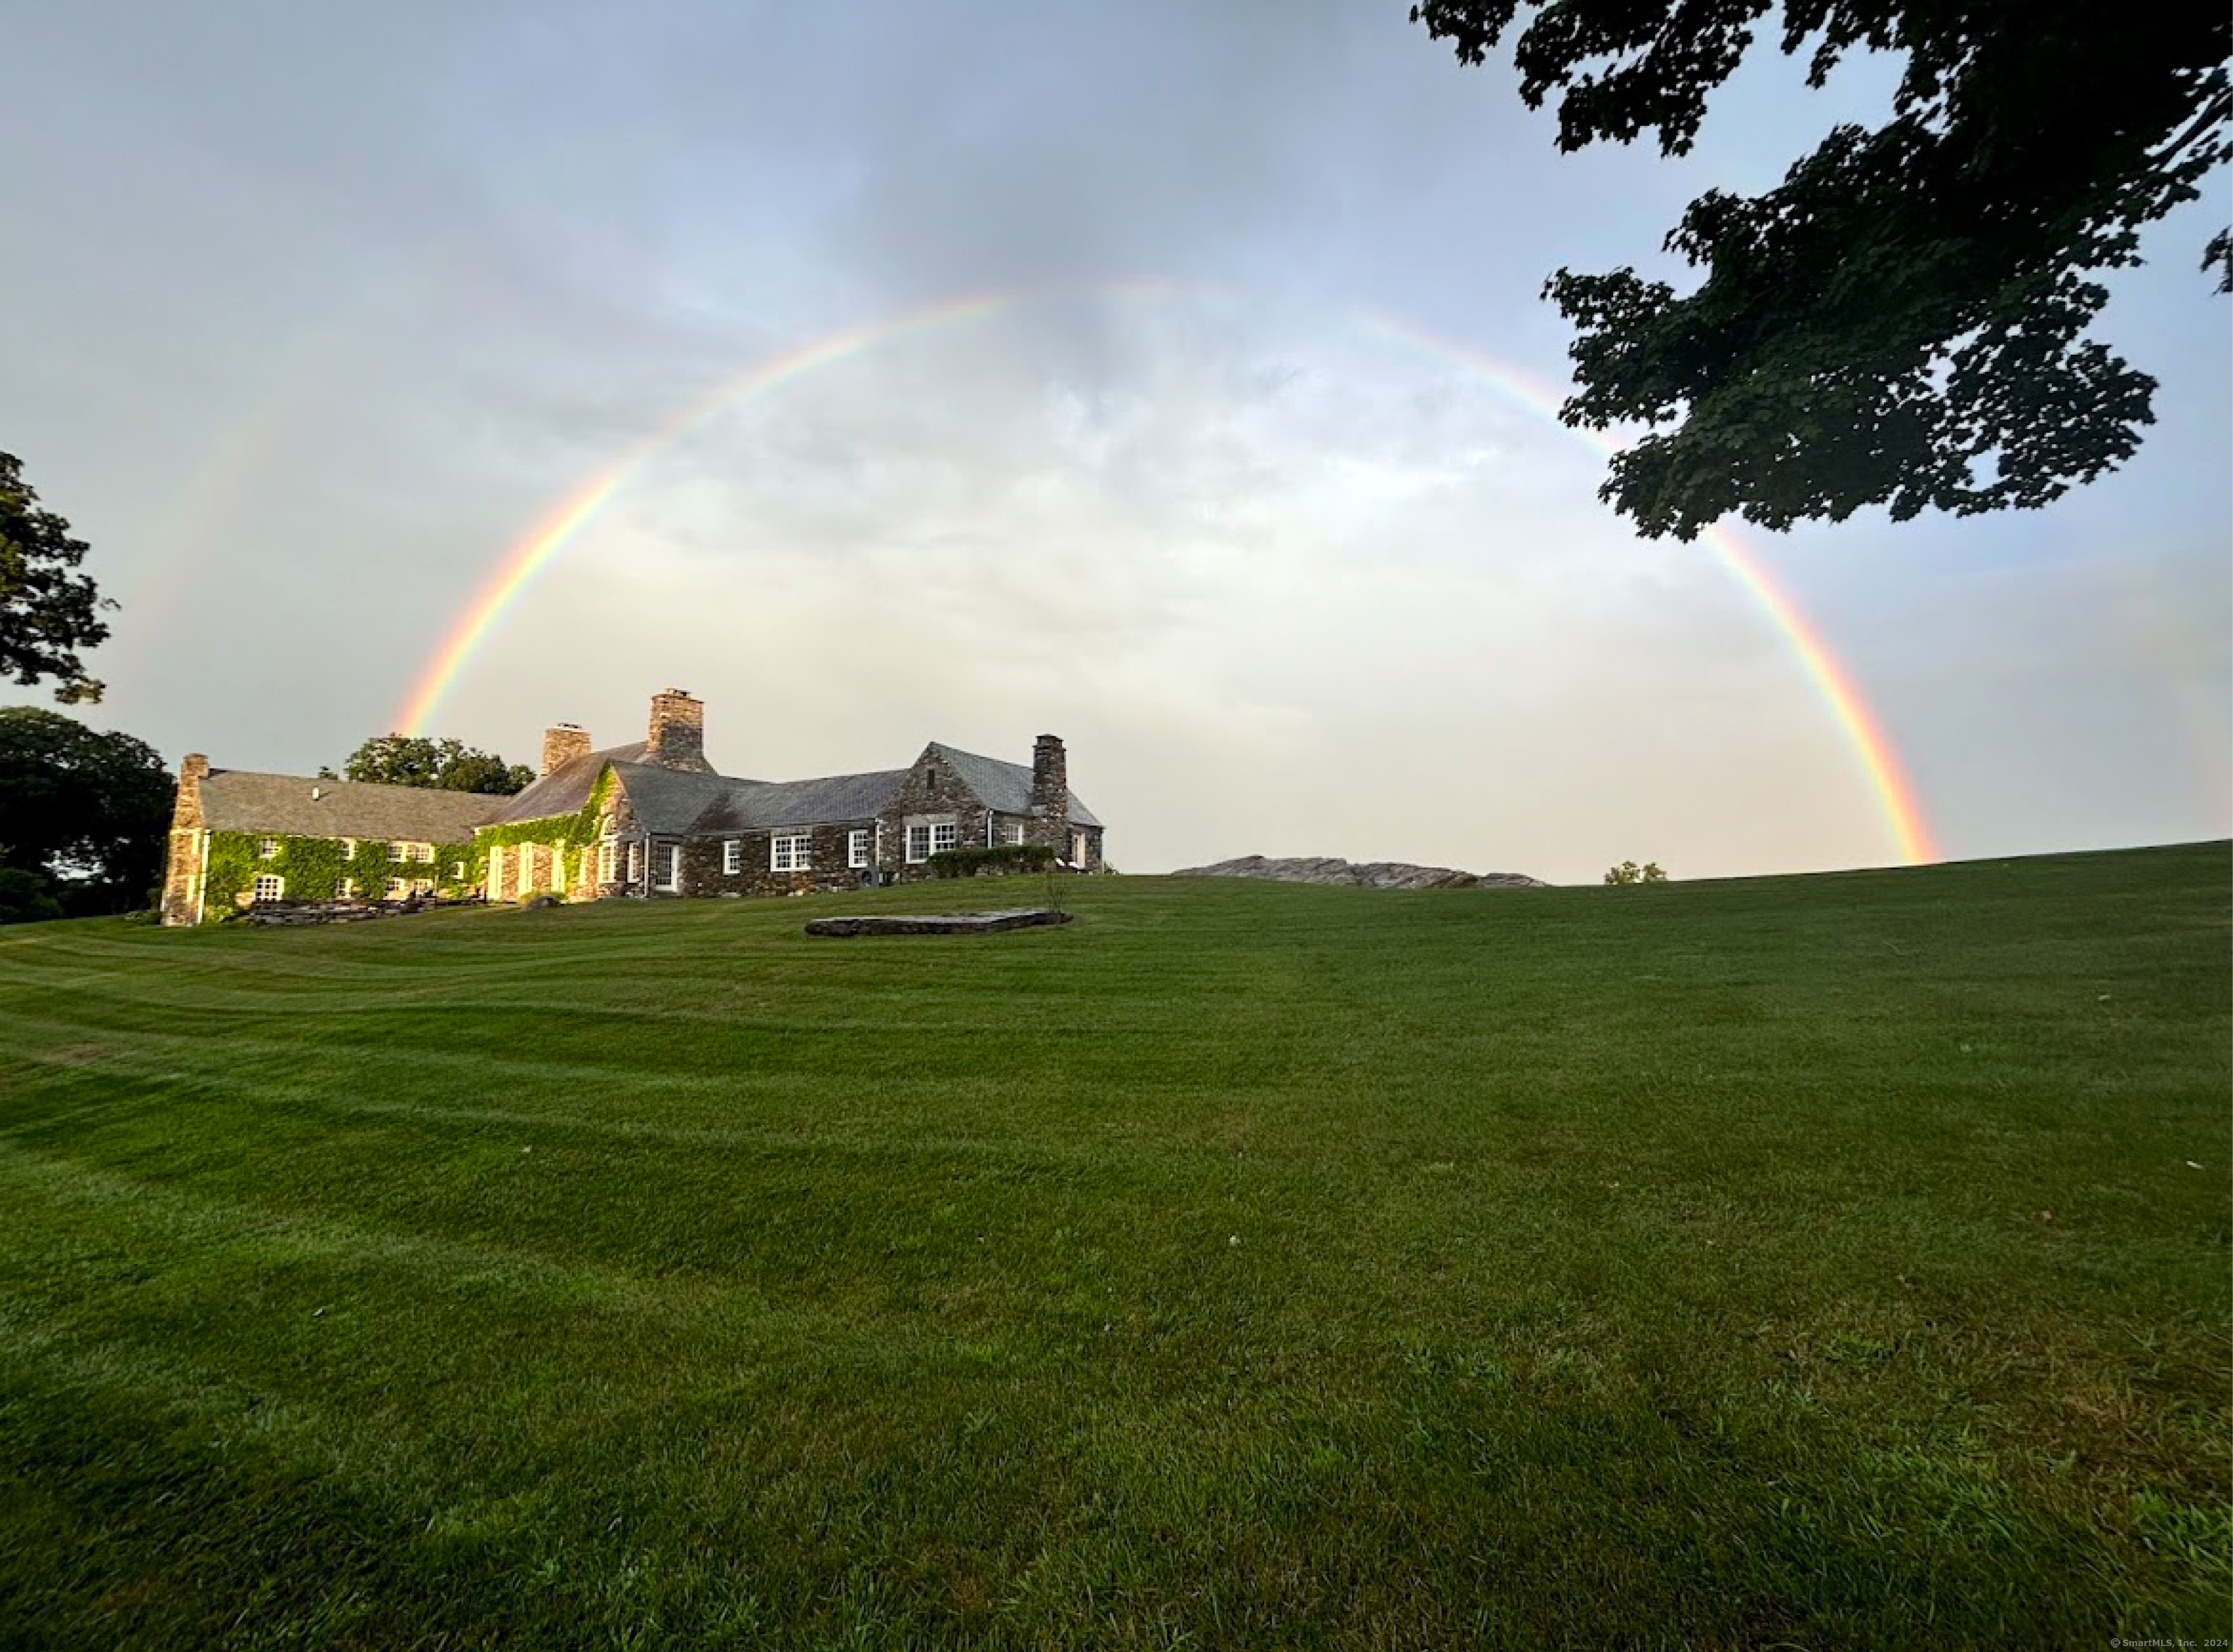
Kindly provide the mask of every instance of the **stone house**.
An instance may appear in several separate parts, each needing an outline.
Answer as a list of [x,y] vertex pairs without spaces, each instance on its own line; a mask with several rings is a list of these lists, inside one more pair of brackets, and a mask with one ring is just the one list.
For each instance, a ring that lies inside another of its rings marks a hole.
[[473,883],[473,837],[498,799],[471,794],[213,768],[199,752],[183,760],[170,836],[161,910],[165,924],[189,924],[253,900],[388,899],[467,888]]
[[[484,891],[491,900],[512,900],[545,890],[576,898],[791,894],[932,876],[931,856],[944,849],[1007,843],[1045,843],[1066,868],[1092,872],[1103,868],[1103,823],[1069,790],[1063,741],[1042,734],[1026,766],[930,743],[906,769],[772,783],[719,775],[704,754],[704,705],[680,689],[654,696],[645,740],[598,750],[583,729],[562,724],[546,732],[537,780],[516,797],[490,797],[215,771],[198,754],[183,764],[164,904],[165,922],[188,923],[247,898],[330,898],[362,842],[378,840],[401,860],[400,875],[381,879],[381,893]],[[244,882],[244,844],[252,840],[271,863],[258,882]],[[374,894],[367,877],[354,893]]]

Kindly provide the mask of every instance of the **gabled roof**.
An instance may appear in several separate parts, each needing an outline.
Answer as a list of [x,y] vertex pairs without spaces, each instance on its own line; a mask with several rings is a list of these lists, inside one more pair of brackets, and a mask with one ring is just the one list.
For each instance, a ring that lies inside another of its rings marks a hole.
[[[1030,767],[966,752],[934,741],[931,747],[940,753],[989,810],[1027,816],[1032,811],[1032,771]],[[1072,791],[1066,791],[1069,817],[1074,823],[1094,827],[1103,825]]]
[[611,767],[617,781],[622,785],[637,824],[651,831],[662,834],[687,834],[693,822],[734,789],[758,784],[716,775],[634,761],[615,760]]
[[330,780],[213,768],[199,784],[205,823],[210,829],[309,836],[437,842],[459,842],[470,838],[475,827],[490,822],[509,800],[501,797],[378,784]]
[[706,831],[773,828],[864,821],[877,814],[906,779],[909,771],[900,770],[776,783],[735,783],[732,790],[693,823],[693,829]]
[[865,821],[874,816],[905,779],[908,771],[822,777],[792,782],[769,783],[679,771],[651,764],[622,762],[613,765],[638,821],[652,831],[666,834],[706,833]]
[[648,742],[640,741],[629,745],[583,753],[567,761],[516,795],[502,800],[502,809],[490,816],[490,823],[510,823],[578,813],[587,802],[595,781],[608,762],[632,761],[641,758]]

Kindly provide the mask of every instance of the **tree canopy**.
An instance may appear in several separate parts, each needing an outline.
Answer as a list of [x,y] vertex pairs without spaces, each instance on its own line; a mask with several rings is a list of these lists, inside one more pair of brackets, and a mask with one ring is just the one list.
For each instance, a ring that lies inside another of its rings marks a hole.
[[0,452],[0,674],[24,686],[51,678],[58,683],[54,697],[63,704],[98,701],[104,686],[86,673],[78,652],[96,646],[109,635],[100,612],[115,605],[100,596],[91,578],[75,572],[89,547],[71,536],[68,521],[39,505],[37,493],[22,478],[20,461],[15,455]]
[[[1559,270],[1544,291],[1579,330],[1570,349],[1579,388],[1560,416],[1579,428],[1642,424],[1648,433],[1614,458],[1600,495],[1647,534],[1690,537],[1728,512],[1774,530],[1883,504],[1895,518],[2042,505],[2129,459],[2152,419],[2152,379],[2084,333],[2107,296],[2095,273],[2137,263],[2140,230],[2197,194],[2200,179],[2227,156],[2233,19],[2224,4],[2171,0],[2125,7],[2075,0],[1422,0],[1410,16],[1476,66],[1527,9],[1514,51],[1524,101],[1538,108],[1556,91],[1560,149],[1655,133],[1665,155],[1690,149],[1712,94],[1737,67],[1761,20],[1780,10],[1783,52],[1812,47],[1807,79],[1816,88],[1855,49],[1898,53],[1906,62],[1889,120],[1874,129],[1842,124],[1759,197],[1711,191],[1692,202],[1663,245],[1705,275],[1689,294],[1625,268],[1599,276]],[[2217,235],[2202,264],[2233,291],[2233,238]]]
[[97,732],[67,716],[39,707],[0,707],[0,865],[38,879],[70,916],[146,907],[160,876],[175,784],[160,756],[144,742],[125,733]]
[[537,775],[525,765],[508,764],[499,756],[465,746],[460,740],[391,734],[366,739],[345,761],[343,774],[349,780],[496,795],[515,794],[532,783]]

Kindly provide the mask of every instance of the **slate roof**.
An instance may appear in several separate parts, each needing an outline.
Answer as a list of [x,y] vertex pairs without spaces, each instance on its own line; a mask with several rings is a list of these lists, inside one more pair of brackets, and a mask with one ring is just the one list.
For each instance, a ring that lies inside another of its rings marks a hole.
[[709,831],[745,828],[769,828],[865,820],[877,813],[907,779],[908,770],[890,771],[739,787],[717,812],[712,811],[694,823],[698,829]]
[[[876,814],[908,776],[908,769],[771,783],[681,770],[641,761],[646,742],[577,756],[512,798],[501,799],[492,824],[530,821],[576,813],[584,805],[598,773],[609,763],[626,790],[636,818],[648,829],[664,836],[713,833],[863,821]],[[933,744],[986,807],[1009,815],[1030,815],[1032,769]],[[1071,819],[1084,826],[1103,825],[1072,792],[1069,796]]]
[[768,783],[676,771],[651,764],[622,763],[614,765],[638,819],[653,831],[665,834],[707,833],[862,821],[873,817],[908,776],[905,770],[777,783]]
[[[1032,767],[962,751],[934,741],[933,748],[939,751],[986,807],[1002,813],[1029,816],[1032,807]],[[1069,816],[1073,823],[1100,828],[1103,824],[1071,790],[1067,794]]]
[[586,803],[596,778],[608,762],[633,761],[641,758],[648,742],[640,741],[629,745],[588,752],[567,761],[516,795],[502,799],[500,810],[490,816],[490,823],[510,823],[578,813]]
[[442,843],[469,840],[475,827],[490,822],[508,799],[493,796],[377,784],[339,781],[212,768],[199,785],[205,824],[212,830]]
[[736,789],[754,787],[758,783],[690,771],[680,771],[658,764],[624,760],[613,763],[615,775],[623,786],[638,825],[659,834],[688,833],[694,821]]

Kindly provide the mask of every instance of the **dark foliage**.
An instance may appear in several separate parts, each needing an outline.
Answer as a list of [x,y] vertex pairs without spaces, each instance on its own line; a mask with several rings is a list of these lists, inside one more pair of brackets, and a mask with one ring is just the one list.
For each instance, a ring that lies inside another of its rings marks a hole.
[[23,686],[48,679],[56,680],[55,699],[64,704],[98,701],[104,686],[87,673],[77,653],[103,642],[109,632],[99,613],[115,605],[100,596],[90,577],[74,572],[89,547],[71,536],[68,521],[38,504],[38,495],[23,478],[18,459],[0,452],[0,674]]
[[[1882,504],[1899,520],[1931,508],[1962,514],[2043,504],[2129,459],[2152,415],[2152,380],[2083,333],[2107,296],[2094,273],[2137,263],[2140,229],[2197,194],[2199,180],[2227,155],[2233,18],[2223,4],[2185,0],[2118,8],[2090,0],[1781,0],[1781,49],[1810,47],[1810,86],[1855,49],[1898,53],[1907,65],[1889,121],[1876,129],[1839,125],[1772,191],[1751,198],[1714,190],[1692,203],[1663,244],[1706,275],[1687,296],[1627,268],[1600,276],[1559,270],[1545,290],[1579,331],[1571,349],[1580,388],[1560,414],[1572,426],[1660,426],[1616,457],[1601,495],[1648,534],[1689,537],[1729,511],[1770,529]],[[1768,0],[1423,0],[1410,15],[1473,65],[1529,10],[1514,51],[1525,101],[1540,107],[1555,89],[1561,149],[1656,133],[1665,154],[1689,149],[1708,106],[1775,7]],[[2203,266],[2233,284],[2233,250],[2221,234]]]
[[62,714],[36,707],[0,707],[0,864],[37,876],[68,916],[120,912],[144,907],[160,876],[175,784],[158,754],[145,743],[121,732],[98,732]]
[[930,856],[928,863],[936,875],[942,878],[968,877],[988,872],[995,874],[1049,870],[1056,860],[1054,849],[1045,844],[1024,843],[961,848],[938,851]]
[[366,740],[346,759],[343,773],[348,780],[494,795],[512,795],[523,790],[537,777],[526,765],[508,764],[498,756],[465,746],[460,741],[391,734]]
[[50,881],[40,873],[16,867],[0,865],[0,925],[49,920],[66,916],[62,907],[52,894]]

